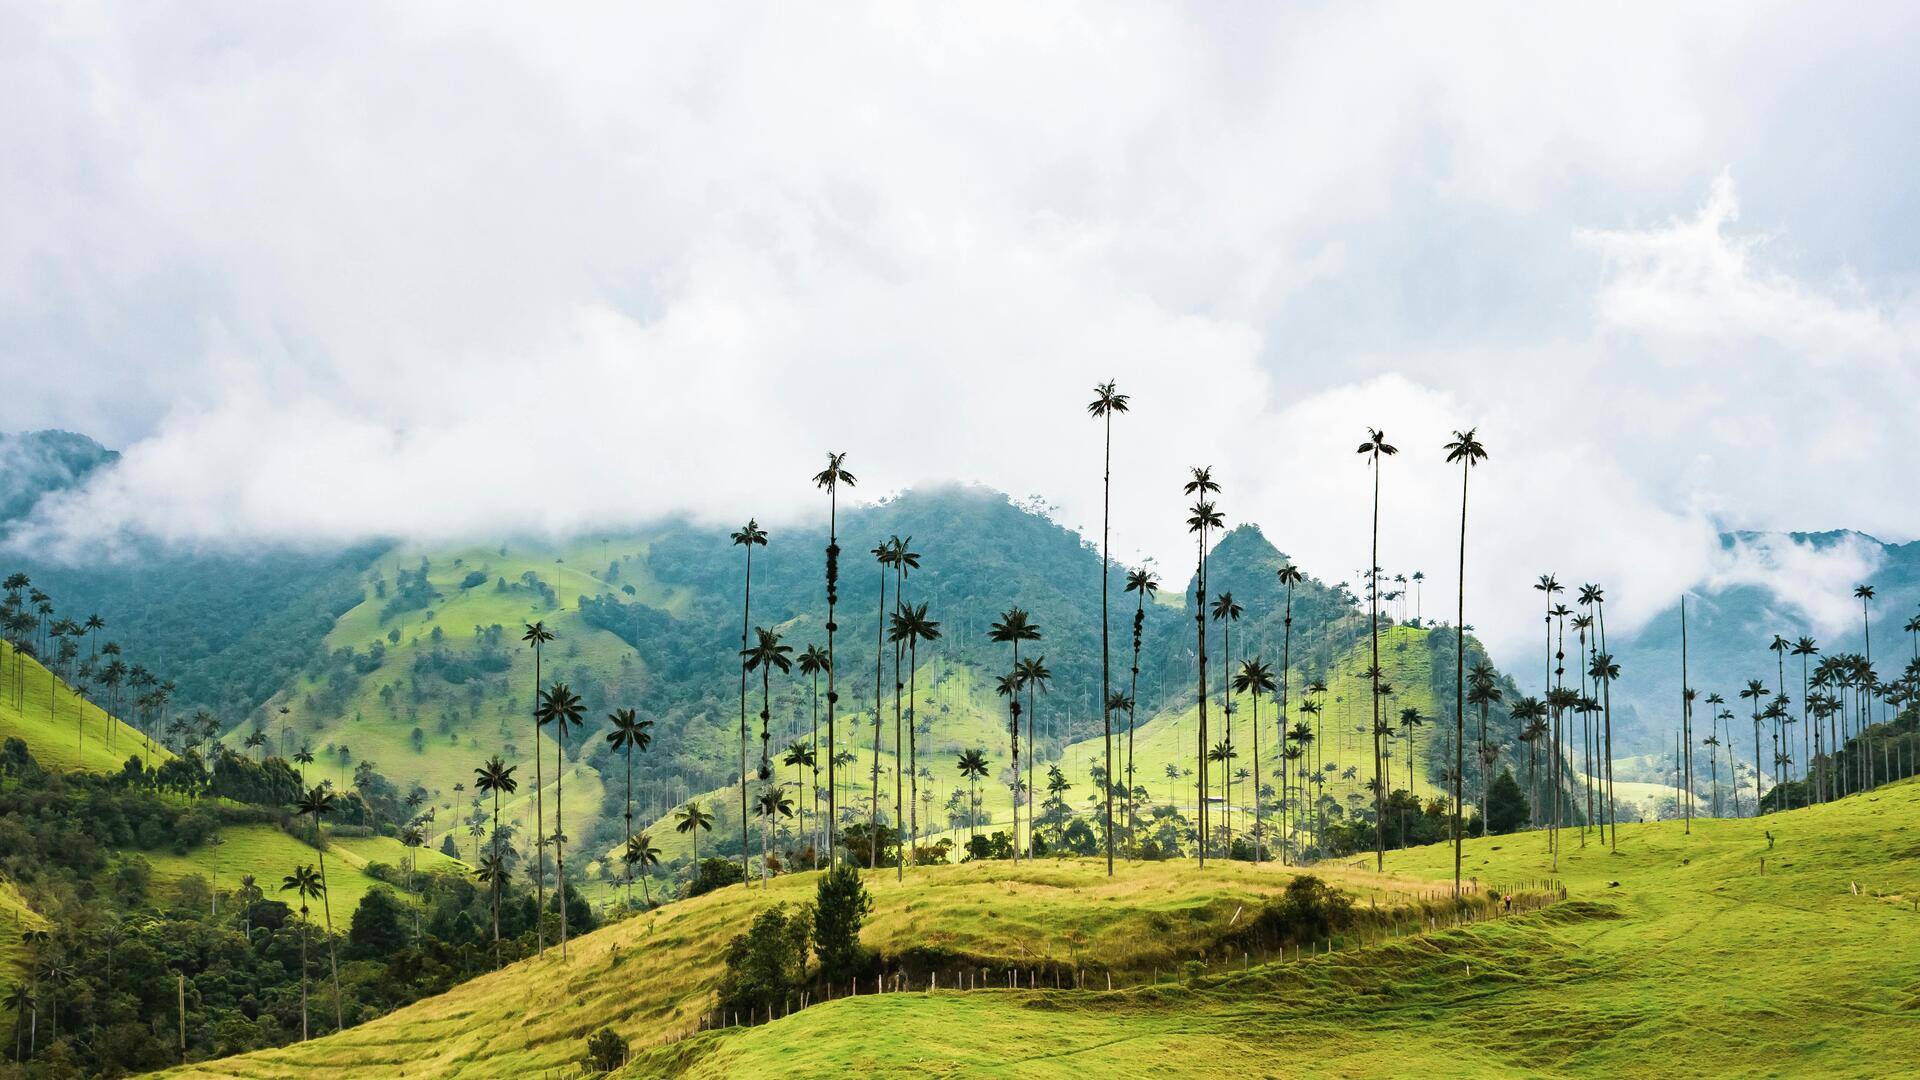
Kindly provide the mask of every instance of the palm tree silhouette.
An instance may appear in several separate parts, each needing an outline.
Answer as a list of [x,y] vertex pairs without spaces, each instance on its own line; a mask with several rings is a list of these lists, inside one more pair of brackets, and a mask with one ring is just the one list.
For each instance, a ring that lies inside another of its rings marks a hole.
[[626,873],[629,884],[632,876],[632,867],[637,864],[641,867],[643,887],[643,902],[646,907],[651,907],[650,890],[650,868],[659,864],[660,851],[653,845],[649,833],[644,832],[628,838],[623,855],[623,860],[627,868]]
[[[545,881],[544,850],[546,842],[544,824],[544,781],[539,750],[541,667],[544,644],[555,640],[556,635],[545,628],[543,620],[527,624],[521,640],[532,647],[535,657],[535,699],[534,703],[535,735],[533,747],[536,769],[536,820],[534,832],[535,857],[534,864],[537,898],[536,911],[544,913],[546,905],[544,885]],[[535,917],[537,952],[544,956],[544,917]]]
[[876,627],[875,679],[869,835],[873,842],[870,847],[870,869],[876,868],[881,848],[879,841],[878,819],[880,807],[879,781],[882,744],[884,639],[886,624],[888,571],[898,566],[904,546],[896,535],[870,549],[879,567],[879,588]]
[[[830,666],[828,654],[816,644],[809,644],[802,652],[796,662],[798,671],[811,679],[811,734],[810,751],[813,776],[811,786],[813,810],[817,829],[819,820],[819,759],[821,746],[819,724],[819,674]],[[814,847],[815,870],[819,869],[820,847],[819,839],[816,835]]]
[[748,804],[747,741],[748,735],[746,705],[748,673],[744,660],[748,653],[751,603],[752,561],[754,547],[767,545],[767,535],[753,518],[745,525],[731,534],[731,544],[745,548],[745,565],[743,581],[743,611],[740,638],[740,654],[743,660],[739,683],[738,739],[741,819],[741,851],[743,882],[747,877],[747,836]]
[[987,776],[989,767],[983,749],[970,749],[963,752],[957,760],[957,769],[966,779],[969,786],[968,818],[970,833],[969,849],[973,846],[972,841],[977,838],[977,815],[978,801],[976,789],[977,781]]
[[1739,692],[1739,697],[1751,703],[1754,728],[1754,783],[1755,816],[1762,814],[1760,782],[1761,778],[1760,735],[1762,715],[1762,701],[1772,693],[1761,680],[1749,680],[1747,686]]
[[816,487],[828,491],[830,507],[829,543],[825,552],[825,579],[828,609],[826,625],[827,637],[827,663],[825,667],[828,676],[827,715],[828,790],[827,841],[830,868],[837,865],[837,766],[835,714],[838,699],[835,687],[834,643],[837,626],[835,615],[840,547],[837,542],[837,490],[842,483],[851,488],[856,485],[856,478],[844,468],[845,452],[827,452],[827,467],[813,477]]
[[1035,764],[1039,755],[1036,733],[1037,713],[1036,692],[1046,690],[1052,676],[1043,656],[1019,661],[1014,672],[1027,695],[1026,717],[1028,755],[1027,759],[1025,795],[1030,835],[1035,826],[1036,819],[1034,810],[1037,785],[1034,778]]
[[940,623],[928,618],[928,604],[923,602],[918,605],[905,607],[894,614],[889,636],[897,645],[904,641],[909,652],[907,725],[908,741],[907,771],[912,775],[908,810],[913,815],[908,832],[909,841],[917,841],[918,833],[919,770],[917,764],[917,646],[920,642],[937,640],[941,637]]
[[[909,815],[914,811],[904,789],[905,774],[912,770],[904,743],[912,734],[903,731],[902,693],[904,689],[901,674],[903,639],[887,638],[893,642],[893,655],[895,726],[895,766],[892,771],[895,779],[895,832],[897,837],[907,825]],[[904,584],[908,572],[919,568],[919,554],[911,549],[911,535],[904,539],[894,535],[889,539],[893,552],[892,564],[895,572],[894,609],[892,614],[897,616],[908,608],[904,596]],[[903,876],[904,866],[908,853],[906,843],[900,843],[897,854],[897,881]],[[890,629],[890,624],[884,619],[885,628]]]
[[762,819],[762,882],[765,887],[769,857],[769,837],[781,816],[792,817],[794,813],[793,801],[786,795],[784,783],[766,787],[756,800],[756,811]]
[[335,793],[317,786],[304,794],[294,808],[297,815],[311,818],[313,826],[313,844],[318,854],[319,874],[322,888],[323,912],[326,922],[331,980],[334,988],[334,1001],[336,1016],[336,1030],[344,1028],[343,1005],[339,982],[336,948],[331,930],[330,903],[325,897],[326,875],[323,841],[321,835],[321,820],[336,811],[338,806]]
[[[805,769],[811,767],[817,772],[817,757],[811,745],[796,741],[788,744],[782,752],[781,764],[794,769],[796,774],[795,786],[805,788]],[[806,822],[806,803],[799,804],[799,832],[803,835],[807,835]],[[817,867],[817,850],[815,870]]]
[[[1529,812],[1530,824],[1537,822],[1540,817],[1536,770],[1536,753],[1541,739],[1549,734],[1546,704],[1537,698],[1526,696],[1514,703],[1509,711],[1510,719],[1521,726],[1517,736],[1529,746]],[[1484,804],[1481,808],[1483,824],[1485,820]]]
[[[1261,797],[1259,700],[1262,693],[1271,695],[1277,687],[1271,667],[1257,656],[1243,662],[1229,684],[1232,690],[1252,697],[1253,759],[1253,773],[1255,818],[1253,856],[1256,866],[1261,860],[1261,848],[1264,842],[1264,823]],[[1283,832],[1286,792],[1288,783],[1285,767],[1281,769]],[[1285,849],[1283,836],[1282,846],[1283,862]]]
[[[1134,735],[1138,696],[1138,679],[1144,627],[1144,602],[1158,591],[1158,579],[1145,568],[1128,572],[1124,591],[1135,593],[1137,598],[1136,609],[1132,624],[1132,659],[1130,675],[1126,762],[1126,782],[1130,793],[1134,783]],[[1128,847],[1130,856],[1137,844],[1137,816],[1134,801],[1129,798]]]
[[[779,633],[762,627],[756,629],[757,640],[752,648],[742,650],[741,655],[747,671],[758,670],[763,676],[763,705],[760,712],[761,730],[761,760],[758,774],[764,787],[771,782],[772,774],[769,750],[770,730],[770,675],[776,669],[784,675],[792,671],[791,648],[782,643]],[[766,837],[763,829],[763,856],[762,877],[763,887],[766,879],[765,853]],[[743,849],[743,864],[746,856]]]
[[[639,720],[636,710],[631,708],[619,708],[607,717],[613,728],[605,738],[616,753],[622,753],[625,759],[625,809],[624,814],[625,836],[629,844],[633,837],[632,786],[632,759],[635,751],[643,752],[650,747],[652,720]],[[625,880],[627,907],[631,908],[631,864],[628,863]]]
[[326,890],[323,878],[315,872],[313,865],[297,865],[293,873],[285,876],[280,892],[294,891],[299,902],[301,959],[300,977],[301,995],[302,1041],[307,1041],[309,1037],[307,934],[306,928],[310,912],[308,901],[313,898],[325,898]]
[[1225,857],[1230,857],[1231,845],[1231,816],[1229,796],[1229,771],[1232,761],[1237,759],[1237,753],[1232,746],[1230,740],[1223,739],[1215,744],[1207,753],[1206,761],[1221,765],[1221,789],[1225,813],[1222,849]]
[[697,874],[699,863],[699,831],[712,831],[714,817],[697,802],[688,802],[676,815],[676,832],[692,835],[694,868]]
[[1020,669],[1019,650],[1021,641],[1036,641],[1041,639],[1041,632],[1023,609],[1014,606],[1002,614],[1001,619],[989,627],[989,640],[995,643],[1005,643],[1011,646],[1011,674],[1001,679],[996,690],[1009,700],[1010,734],[1014,787],[1013,850],[1016,863],[1019,856],[1019,820],[1020,782],[1019,755],[1020,682],[1018,673]]
[[1370,637],[1371,663],[1368,676],[1373,680],[1373,717],[1376,769],[1375,778],[1377,851],[1376,855],[1377,869],[1384,870],[1385,830],[1385,795],[1380,773],[1380,683],[1381,673],[1378,644],[1379,559],[1378,554],[1380,475],[1379,463],[1383,457],[1398,453],[1396,448],[1384,442],[1383,431],[1369,427],[1367,440],[1360,444],[1357,453],[1367,457],[1373,476],[1372,548],[1369,569]]
[[574,694],[565,682],[557,682],[542,695],[537,721],[539,725],[553,724],[556,730],[556,811],[553,838],[556,855],[556,891],[560,920],[560,947],[563,960],[567,957],[568,930],[568,905],[564,861],[563,804],[563,780],[567,731],[570,726],[579,726],[584,723],[584,708],[578,695]]
[[[1127,395],[1118,393],[1114,381],[1109,380],[1094,387],[1095,399],[1086,407],[1089,415],[1102,421],[1104,426],[1102,563],[1101,702],[1111,698],[1109,628],[1111,449],[1112,418],[1115,414],[1128,412],[1129,399]],[[1112,828],[1111,779],[1113,772],[1113,748],[1111,714],[1109,710],[1104,716],[1105,738],[1105,764],[1109,778],[1106,806],[1105,837],[1108,876],[1113,875],[1114,851]]]
[[[1465,688],[1464,677],[1465,663],[1464,574],[1466,553],[1468,481],[1472,468],[1487,458],[1487,450],[1476,438],[1477,429],[1469,428],[1465,432],[1455,431],[1453,440],[1444,446],[1447,463],[1460,463],[1462,468],[1460,541],[1459,546],[1459,575],[1457,585],[1457,614],[1454,634],[1456,647],[1456,704],[1453,771],[1454,791],[1453,835],[1455,851],[1454,896],[1460,895],[1463,842],[1463,801]],[[1416,571],[1415,578],[1418,582],[1424,576]]]
[[1196,499],[1187,522],[1190,532],[1196,534],[1197,550],[1195,590],[1197,701],[1196,764],[1198,774],[1196,812],[1197,839],[1196,852],[1199,867],[1205,868],[1209,817],[1206,795],[1208,786],[1207,751],[1207,688],[1208,657],[1206,648],[1207,598],[1207,538],[1211,530],[1223,527],[1225,519],[1206,495],[1220,492],[1220,485],[1212,480],[1210,466],[1190,467],[1190,478],[1183,488],[1183,493]]
[[[1225,742],[1231,747],[1234,741],[1234,704],[1232,700],[1232,677],[1231,625],[1241,617],[1244,609],[1234,600],[1231,591],[1223,591],[1216,598],[1211,609],[1211,616],[1214,621],[1223,623],[1223,637],[1222,648],[1224,672],[1222,682],[1223,699],[1222,718]],[[1227,848],[1230,852],[1232,808],[1231,792],[1223,785],[1223,811],[1227,832]]]
[[1800,699],[1802,707],[1803,749],[1803,765],[1802,774],[1805,782],[1807,805],[1811,806],[1813,794],[1815,758],[1812,741],[1814,731],[1817,727],[1817,718],[1811,717],[1809,697],[1809,657],[1817,655],[1819,651],[1817,644],[1813,638],[1804,635],[1797,638],[1792,646],[1792,654],[1802,660],[1802,692]]

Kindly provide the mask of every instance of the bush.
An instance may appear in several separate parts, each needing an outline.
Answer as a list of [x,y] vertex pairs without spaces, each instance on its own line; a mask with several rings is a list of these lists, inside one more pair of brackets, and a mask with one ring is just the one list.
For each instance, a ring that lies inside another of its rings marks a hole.
[[821,877],[818,884],[814,912],[813,944],[820,961],[822,975],[829,983],[847,979],[861,972],[866,965],[867,955],[859,941],[859,933],[865,917],[872,909],[872,901],[853,866],[843,864]]
[[1530,815],[1529,802],[1508,769],[1504,769],[1491,783],[1488,793],[1487,824],[1493,834],[1503,834],[1510,833],[1526,824]]
[[711,857],[701,861],[695,876],[687,883],[686,898],[692,898],[725,886],[742,882],[745,878],[738,863],[725,858]]
[[628,1047],[626,1040],[604,1026],[587,1040],[583,1063],[590,1071],[609,1072],[622,1067],[627,1063]]
[[723,1009],[746,1011],[765,1011],[784,1001],[805,985],[807,960],[815,912],[806,906],[790,911],[786,904],[778,904],[759,913],[747,932],[735,936],[728,945],[725,955],[726,969],[719,988],[718,999]]
[[986,836],[975,835],[969,838],[964,861],[991,859],[1011,859],[1013,852],[1011,837],[1006,831],[998,831]]
[[1229,935],[1228,940],[1240,948],[1296,945],[1326,939],[1353,923],[1352,897],[1331,887],[1315,875],[1300,875],[1290,881],[1282,897],[1267,904],[1242,928]]

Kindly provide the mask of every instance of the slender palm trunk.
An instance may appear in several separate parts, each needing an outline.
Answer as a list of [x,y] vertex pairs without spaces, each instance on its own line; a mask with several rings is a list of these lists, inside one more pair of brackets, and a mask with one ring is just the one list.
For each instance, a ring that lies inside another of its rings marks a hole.
[[316,816],[315,823],[316,847],[322,883],[323,912],[326,922],[330,972],[334,990],[334,1001],[336,1017],[336,1030],[344,1029],[344,1016],[337,961],[337,950],[331,928],[330,903],[324,858],[324,848],[318,847],[319,833],[319,821]]
[[815,831],[812,839],[814,850],[813,857],[814,869],[818,871],[820,858],[819,819],[819,759],[822,749],[819,738],[819,706],[818,672],[816,669],[811,676],[812,685],[811,702],[811,746],[813,753],[811,796],[815,822]]
[[545,834],[544,829],[544,787],[540,750],[539,698],[542,654],[541,643],[536,640],[534,647],[536,662],[536,673],[534,703],[535,726],[533,747],[536,767],[536,823],[534,841],[537,898],[536,923],[537,954],[544,956],[545,871],[544,864]]
[[743,592],[743,616],[740,646],[739,716],[738,727],[741,822],[741,862],[743,887],[750,882],[748,844],[747,744],[748,730],[745,704],[748,676],[744,654],[748,647],[751,601],[751,572],[753,543],[743,544],[746,550],[745,574]]
[[[904,804],[904,774],[907,768],[903,732],[900,668],[902,648],[901,643],[895,642],[894,654],[895,754],[895,776],[896,780],[894,832],[896,836],[896,881],[903,880],[908,843],[903,834],[907,823],[907,808]],[[896,565],[895,608],[897,613],[905,608],[902,599],[904,563]]]
[[301,909],[300,941],[301,945],[301,1001],[302,1041],[308,1041],[310,1034],[308,998],[308,936],[309,909],[304,903]]
[[1198,530],[1198,553],[1196,579],[1197,674],[1198,683],[1197,698],[1197,799],[1196,810],[1198,867],[1204,868],[1208,841],[1208,821],[1207,792],[1208,788],[1207,741],[1207,677],[1208,659],[1206,649],[1206,528],[1203,524]]
[[553,839],[556,853],[556,898],[559,909],[560,945],[562,960],[567,957],[568,929],[566,883],[564,865],[563,798],[563,776],[565,765],[564,749],[566,719],[562,717],[556,719],[557,736],[556,741],[556,822]]
[[1110,686],[1109,607],[1109,564],[1111,465],[1111,410],[1105,414],[1105,448],[1103,486],[1102,583],[1102,626],[1101,630],[1102,672],[1100,706],[1102,711],[1105,747],[1105,834],[1107,873],[1112,877],[1114,870],[1114,852],[1112,819],[1113,753],[1112,712],[1108,705]]
[[880,572],[879,605],[877,615],[873,745],[872,750],[870,818],[870,869],[877,869],[881,845],[878,832],[880,755],[882,742],[884,638],[887,587],[885,577],[886,565],[882,562]]
[[917,722],[915,709],[917,688],[917,639],[909,638],[909,645],[907,731],[908,737],[908,771],[910,775],[908,807],[910,818],[908,834],[909,847],[917,842],[918,832],[917,739]]
[[1369,572],[1371,683],[1373,742],[1375,766],[1376,836],[1376,868],[1383,871],[1386,831],[1386,798],[1380,727],[1380,676],[1378,638],[1378,549],[1380,482],[1379,455],[1377,450],[1374,455],[1374,489],[1371,552]]
[[[500,901],[500,882],[497,873],[492,876],[490,891],[491,897],[493,938],[496,968],[499,960],[500,927],[499,923]],[[504,862],[500,860],[501,847],[500,838],[500,800],[499,787],[493,789],[494,804],[493,823],[493,831],[490,844],[495,859],[503,866]]]
[[[1252,693],[1253,767],[1253,782],[1255,823],[1253,833],[1253,861],[1257,866],[1261,860],[1261,847],[1263,839],[1263,809],[1260,795],[1261,787],[1260,743],[1259,736],[1260,729],[1258,708],[1259,694],[1257,689]],[[1282,812],[1284,821],[1286,778],[1284,763],[1281,767],[1282,779]]]
[[1134,751],[1134,736],[1137,715],[1139,662],[1144,616],[1144,599],[1147,591],[1140,589],[1133,629],[1133,654],[1130,673],[1125,780],[1127,796],[1128,828],[1128,857],[1130,862],[1137,847],[1137,801],[1134,795],[1135,778]]
[[837,867],[837,763],[834,759],[835,749],[835,719],[837,696],[835,688],[836,670],[834,659],[834,643],[837,626],[834,615],[837,596],[837,493],[830,486],[830,536],[827,551],[827,569],[826,576],[828,607],[827,631],[828,675],[827,713],[828,811],[826,828],[829,868]]
[[[633,747],[630,741],[626,747],[626,760],[625,764],[626,780],[624,821],[625,825],[625,840],[629,846],[632,840],[632,760]],[[627,907],[631,908],[632,863],[628,861],[625,865],[625,887]]]
[[[768,850],[768,835],[772,828],[777,813],[769,806],[765,815],[762,832],[762,854],[761,879],[764,889],[768,876],[767,858]],[[763,706],[760,717],[764,734],[770,721],[770,676],[772,668],[771,663],[761,665],[763,680]],[[773,786],[772,769],[766,770],[766,778],[763,782],[763,796],[771,794]],[[763,759],[765,751],[766,741],[763,733]]]
[[[1011,838],[1012,856],[1014,863],[1019,863],[1021,850],[1019,825],[1022,796],[1019,743],[1019,710],[1018,691],[1009,694],[1010,730],[1012,769],[1012,834]],[[1019,642],[1016,636],[1012,641],[1012,671],[1019,672],[1018,654]],[[1029,741],[1029,755],[1033,752]],[[1031,831],[1031,819],[1029,819],[1029,831]]]
[[1457,588],[1457,614],[1455,627],[1456,647],[1456,697],[1453,781],[1454,896],[1460,896],[1462,884],[1463,831],[1464,712],[1465,702],[1464,677],[1464,646],[1466,627],[1464,620],[1464,575],[1467,527],[1468,479],[1472,462],[1463,452],[1462,501]]
[[[1291,614],[1291,605],[1294,585],[1288,581],[1283,622],[1283,656],[1281,668],[1281,697],[1279,713],[1278,742],[1282,748],[1283,760],[1286,743],[1286,734],[1289,728],[1290,666],[1290,650],[1292,619]],[[1287,846],[1289,838],[1285,816],[1285,773],[1283,770],[1283,809],[1282,832],[1278,844],[1282,864],[1286,865],[1290,861]],[[1301,794],[1303,800],[1307,798],[1307,786],[1303,780]],[[1293,818],[1297,826],[1302,817],[1297,810]],[[1311,757],[1307,757],[1308,765],[1312,762]]]

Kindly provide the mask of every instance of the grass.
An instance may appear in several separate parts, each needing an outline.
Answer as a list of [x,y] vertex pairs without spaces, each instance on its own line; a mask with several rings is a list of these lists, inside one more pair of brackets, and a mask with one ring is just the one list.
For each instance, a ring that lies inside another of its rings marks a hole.
[[[0,641],[0,740],[13,737],[24,740],[37,762],[52,769],[117,773],[129,757],[147,755],[145,739],[134,727],[107,716],[103,710],[75,692],[63,682],[56,683],[46,668],[30,657],[19,656],[10,644]],[[172,755],[156,743],[153,748],[154,761],[164,760]]]
[[51,930],[49,921],[31,910],[11,882],[0,881],[0,974],[15,976],[24,974],[30,957],[21,935],[30,930]]
[[[318,864],[316,849],[273,825],[224,826],[219,832],[220,842],[193,849],[184,856],[162,851],[143,853],[152,870],[154,891],[162,893],[190,874],[205,877],[216,891],[233,890],[243,875],[251,874],[270,899],[277,895],[281,879],[300,864]],[[362,898],[379,882],[364,871],[370,863],[381,862],[397,867],[403,865],[405,847],[391,837],[329,838],[326,865],[332,914],[336,929],[343,932]],[[454,865],[454,860],[424,847],[417,856],[421,870]]]
[[[530,960],[336,1036],[211,1064],[179,1075],[274,1078],[316,1074],[481,1077],[565,1068],[599,1026],[613,1026],[641,1051],[626,1075],[746,1076],[939,1075],[1014,1076],[1292,1074],[1334,1075],[1887,1075],[1920,1056],[1920,885],[1920,784],[1905,782],[1835,804],[1750,820],[1642,823],[1622,828],[1618,853],[1568,833],[1558,870],[1571,901],[1541,912],[1173,985],[1104,992],[905,993],[835,1000],[762,1027],[709,1032],[671,1042],[707,1005],[721,947],[764,903],[807,897],[813,875],[781,877],[766,892],[733,887],[606,928],[578,941],[572,961]],[[864,939],[885,949],[923,942],[1001,960],[1060,957],[1070,946],[1081,963],[1122,963],[1179,952],[1242,904],[1282,887],[1289,873],[1275,866],[1173,863],[1126,866],[1109,882],[1095,861],[920,867],[900,886],[885,872],[867,877],[877,905]],[[1452,870],[1452,850],[1444,845],[1390,853],[1391,879],[1326,864],[1314,871],[1359,894],[1439,889]],[[1547,877],[1553,870],[1542,833],[1470,840],[1466,872],[1488,881]]]

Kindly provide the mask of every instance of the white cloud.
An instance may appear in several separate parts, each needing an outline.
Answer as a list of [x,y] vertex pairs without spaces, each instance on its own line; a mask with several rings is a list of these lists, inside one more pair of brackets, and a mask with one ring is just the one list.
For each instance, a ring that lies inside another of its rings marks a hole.
[[[1863,492],[1897,490],[1919,461],[1902,439],[1913,390],[1915,305],[1892,284],[1859,281],[1779,210],[1764,230],[1741,225],[1731,178],[1796,174],[1790,138],[1746,88],[1765,69],[1784,98],[1826,84],[1830,69],[1781,67],[1779,55],[1819,55],[1832,20],[1745,4],[1594,14],[1513,9],[1490,21],[1427,5],[1217,10],[1148,5],[680,9],[409,4],[299,11],[27,7],[0,17],[0,250],[0,427],[75,426],[125,446],[123,466],[50,514],[34,543],[76,543],[122,527],[185,543],[584,529],[676,512],[785,521],[820,509],[806,478],[826,448],[849,450],[865,494],[951,477],[1048,497],[1074,526],[1098,524],[1098,429],[1081,411],[1092,383],[1113,376],[1135,401],[1116,427],[1116,547],[1184,564],[1183,468],[1213,463],[1232,520],[1257,520],[1317,573],[1338,578],[1365,564],[1367,470],[1350,451],[1371,423],[1404,448],[1385,475],[1383,562],[1429,574],[1429,610],[1452,589],[1458,478],[1440,459],[1450,429],[1477,423],[1495,456],[1475,475],[1468,619],[1502,648],[1530,639],[1536,574],[1607,582],[1624,626],[1715,571],[1715,527],[1857,527],[1894,537],[1920,532],[1914,510]],[[1901,54],[1898,27],[1875,47]]]

